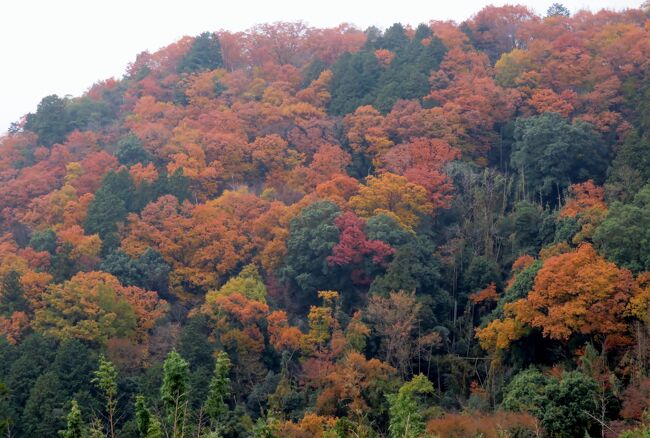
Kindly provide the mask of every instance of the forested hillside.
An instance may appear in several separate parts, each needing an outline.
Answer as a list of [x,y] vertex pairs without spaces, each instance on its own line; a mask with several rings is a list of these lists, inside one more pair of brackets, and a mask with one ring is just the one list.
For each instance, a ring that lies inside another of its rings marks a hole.
[[96,82],[82,97],[47,96],[0,140],[0,435],[7,437],[125,438],[262,437],[640,437],[650,432],[650,9],[573,13],[557,3],[542,17],[521,6],[487,7],[463,23],[433,21],[413,27],[404,24],[361,30],[349,25],[320,30],[301,23],[263,24],[244,32],[216,31],[182,39],[154,53],[140,53],[121,78]]

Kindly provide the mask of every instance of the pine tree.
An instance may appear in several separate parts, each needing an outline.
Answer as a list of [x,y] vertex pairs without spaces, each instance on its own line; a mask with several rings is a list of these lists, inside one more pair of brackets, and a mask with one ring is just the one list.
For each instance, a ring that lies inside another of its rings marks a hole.
[[126,219],[128,213],[134,209],[135,197],[134,199],[135,187],[128,171],[124,169],[118,172],[110,171],[103,177],[101,186],[96,192],[92,201],[88,207],[88,212],[83,225],[87,234],[98,234],[103,243],[102,247],[105,254],[120,243],[116,234],[118,227],[118,223]]
[[179,65],[178,71],[182,73],[191,73],[203,70],[213,70],[222,66],[223,64],[220,42],[216,34],[205,32],[196,37],[189,51]]
[[[178,438],[183,436],[189,391],[189,364],[175,351],[171,351],[167,357],[163,365],[163,383],[161,389],[161,397],[166,414],[168,423],[171,428],[173,438]],[[148,426],[151,428],[152,424]]]
[[[156,418],[154,416],[148,426],[145,438],[163,438],[163,433],[160,421]],[[178,435],[175,434],[174,437],[178,436],[182,436],[182,434]]]
[[570,15],[570,11],[564,6],[560,3],[553,3],[547,10],[547,17],[558,16],[569,17]]
[[143,147],[141,141],[133,134],[129,134],[122,138],[118,144],[118,150],[115,155],[122,164],[129,166],[139,163],[146,164],[151,161],[151,156]]
[[59,435],[63,438],[83,438],[83,422],[82,418],[81,411],[76,400],[72,400],[71,404],[71,408],[69,413],[67,417],[67,426],[65,430],[59,432]]
[[28,307],[26,301],[23,296],[23,289],[20,280],[20,274],[15,271],[10,271],[4,278],[0,286],[0,315],[5,314],[9,315],[14,312],[19,311],[26,311]]
[[146,438],[148,433],[149,427],[152,421],[152,416],[146,405],[145,398],[141,395],[137,395],[135,401],[135,414],[136,428],[138,432],[138,436],[141,438]]
[[228,411],[228,406],[226,402],[231,393],[229,373],[231,367],[231,363],[228,354],[222,351],[218,353],[213,376],[209,385],[209,392],[208,397],[205,403],[205,410],[209,417],[213,429],[220,430],[219,426],[222,421],[224,416]]
[[36,113],[31,113],[27,115],[24,129],[30,131],[35,132],[39,138],[39,143],[49,148],[56,143],[62,143],[65,139],[70,130],[70,124],[69,115],[67,109],[68,99],[64,99],[60,98],[56,95],[51,95],[43,98],[38,105]]
[[95,377],[93,381],[101,391],[105,398],[105,407],[107,416],[109,436],[111,438],[115,438],[115,428],[117,401],[117,371],[114,365],[103,356],[101,356],[99,369],[95,373]]

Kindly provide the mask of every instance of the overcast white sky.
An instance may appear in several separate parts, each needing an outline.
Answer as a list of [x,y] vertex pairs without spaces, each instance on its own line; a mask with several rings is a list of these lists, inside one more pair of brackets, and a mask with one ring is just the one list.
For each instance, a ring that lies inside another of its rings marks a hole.
[[[324,0],[320,1],[294,0],[273,1],[269,0],[114,0],[108,1],[86,0],[0,0],[0,55],[2,59],[0,70],[0,133],[26,113],[34,111],[41,98],[50,94],[79,95],[96,81],[112,77],[121,77],[127,64],[142,50],[154,51],[186,35],[196,35],[206,30],[244,30],[256,24],[265,22],[302,20],[315,27],[330,27],[345,21],[363,29],[372,24],[384,28],[395,22],[414,25],[434,19],[462,21],[489,4],[519,3],[527,5],[542,15],[554,0],[428,0]],[[643,0],[563,0],[563,4],[573,12],[580,9],[621,9],[639,6]]]

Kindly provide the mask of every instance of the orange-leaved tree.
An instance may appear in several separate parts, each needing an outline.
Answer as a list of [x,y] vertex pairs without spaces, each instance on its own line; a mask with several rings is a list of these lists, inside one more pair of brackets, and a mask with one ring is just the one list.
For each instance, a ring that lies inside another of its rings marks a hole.
[[112,275],[102,272],[81,272],[62,284],[51,284],[41,296],[41,306],[36,309],[33,326],[39,332],[61,339],[80,339],[104,344],[112,338],[126,338],[136,342],[146,342],[149,330],[155,326],[157,320],[166,313],[166,302],[158,298],[156,292],[148,291],[132,286],[125,287]]
[[384,160],[386,169],[397,174],[405,176],[409,182],[420,185],[427,189],[429,201],[433,204],[434,210],[448,206],[452,197],[453,185],[443,169],[450,161],[460,158],[460,151],[452,147],[444,140],[419,137],[413,139],[409,142],[398,145],[385,154]]
[[505,305],[506,318],[493,321],[485,328],[478,331],[478,337],[484,347],[502,349],[523,335],[525,326],[540,329],[545,337],[561,341],[567,341],[574,335],[583,335],[608,348],[624,345],[629,342],[628,306],[637,289],[633,276],[628,270],[619,268],[596,253],[592,245],[584,244],[574,251],[553,256],[545,260],[535,279],[534,285],[526,298]]
[[420,222],[421,216],[431,215],[434,210],[434,206],[428,197],[426,189],[420,185],[410,182],[406,177],[387,172],[377,176],[371,176],[367,178],[367,185],[361,187],[358,194],[349,199],[349,206],[361,217],[366,218],[383,213],[395,218],[405,228],[411,230]]

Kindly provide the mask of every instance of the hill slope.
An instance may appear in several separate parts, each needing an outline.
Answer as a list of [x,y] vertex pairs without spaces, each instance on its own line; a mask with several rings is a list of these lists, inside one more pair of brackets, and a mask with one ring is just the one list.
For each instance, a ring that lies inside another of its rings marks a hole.
[[397,24],[387,29],[315,29],[298,22],[261,25],[242,33],[219,32],[184,38],[157,52],[140,54],[122,78],[99,82],[78,98],[47,97],[0,141],[0,399],[0,427],[17,437],[53,436],[64,428],[72,436],[85,427],[112,437],[196,436],[211,431],[226,436],[400,436],[496,436],[498,431],[517,436],[580,436],[640,426],[650,393],[647,371],[650,285],[650,13],[646,10],[571,14],[558,4],[543,18],[520,6],[487,7],[465,23],[433,22],[413,28]]

